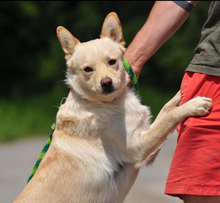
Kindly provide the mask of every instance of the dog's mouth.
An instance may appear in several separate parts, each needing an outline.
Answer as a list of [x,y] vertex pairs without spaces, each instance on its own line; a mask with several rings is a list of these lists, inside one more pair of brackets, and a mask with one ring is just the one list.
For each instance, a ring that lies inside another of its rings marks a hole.
[[114,87],[113,87],[106,89],[101,89],[103,90],[102,93],[106,95],[108,95],[114,92],[115,91]]

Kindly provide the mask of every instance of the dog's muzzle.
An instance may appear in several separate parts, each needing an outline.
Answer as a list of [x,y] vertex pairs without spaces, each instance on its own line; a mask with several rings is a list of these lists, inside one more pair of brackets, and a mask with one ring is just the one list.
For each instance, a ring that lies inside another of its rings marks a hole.
[[111,78],[109,77],[102,79],[100,83],[101,83],[102,89],[104,94],[108,94],[113,92],[114,90],[113,82]]

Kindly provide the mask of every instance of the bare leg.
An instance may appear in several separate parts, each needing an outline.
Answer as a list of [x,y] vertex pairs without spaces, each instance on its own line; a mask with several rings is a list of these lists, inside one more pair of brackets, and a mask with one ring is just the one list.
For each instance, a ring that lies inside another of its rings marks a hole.
[[220,196],[205,196],[189,195],[183,195],[183,199],[184,203],[219,203],[220,201]]

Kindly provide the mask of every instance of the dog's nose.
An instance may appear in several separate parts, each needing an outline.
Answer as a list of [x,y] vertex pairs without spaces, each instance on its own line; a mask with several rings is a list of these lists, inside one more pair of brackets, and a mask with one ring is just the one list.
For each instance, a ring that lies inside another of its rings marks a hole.
[[114,89],[113,88],[112,79],[109,77],[102,79],[101,82],[100,81],[102,87],[103,93],[108,94],[106,93],[111,93]]

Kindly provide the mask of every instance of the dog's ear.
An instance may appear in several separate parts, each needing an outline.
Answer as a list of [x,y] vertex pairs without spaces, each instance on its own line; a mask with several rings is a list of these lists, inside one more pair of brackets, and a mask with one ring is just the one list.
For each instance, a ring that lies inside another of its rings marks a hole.
[[65,59],[68,60],[73,53],[74,51],[75,46],[79,43],[80,43],[78,39],[77,39],[65,28],[61,26],[57,27],[57,36],[63,50],[65,54]]
[[108,37],[112,39],[112,40],[117,42],[123,45],[124,47],[125,43],[123,38],[122,27],[120,21],[116,13],[114,12],[110,12],[106,17],[103,24],[101,33],[100,37]]

